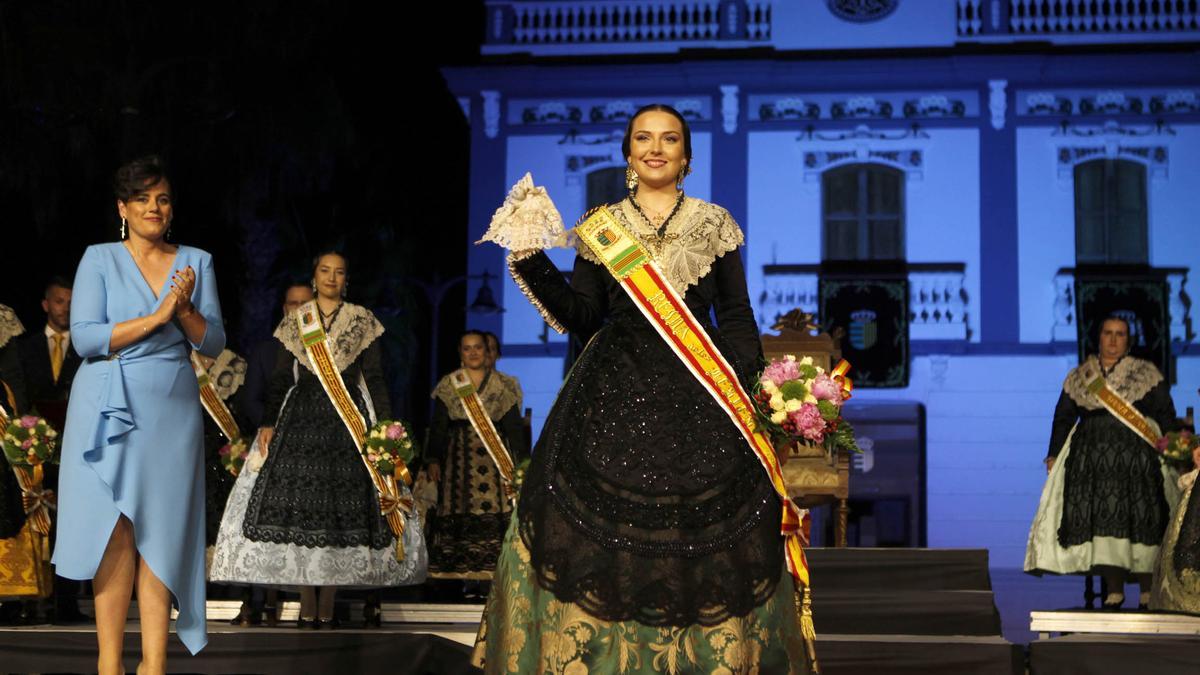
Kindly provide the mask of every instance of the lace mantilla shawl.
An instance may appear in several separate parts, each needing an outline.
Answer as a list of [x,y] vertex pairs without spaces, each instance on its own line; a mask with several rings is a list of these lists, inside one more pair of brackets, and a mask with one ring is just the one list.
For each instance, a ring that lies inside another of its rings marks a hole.
[[[717,205],[686,196],[680,209],[667,225],[666,231],[660,237],[656,228],[639,213],[628,198],[608,207],[611,213],[645,245],[663,270],[667,280],[680,295],[710,272],[715,259],[734,250],[744,242],[744,235],[727,210]],[[596,264],[604,264],[583,242],[575,242],[576,250],[580,256]]]
[[209,376],[217,393],[222,400],[229,400],[244,383],[248,366],[246,360],[231,350],[225,348],[208,370]]
[[[1133,357],[1127,356],[1118,362],[1105,379],[1108,387],[1119,394],[1133,404],[1143,397],[1163,380],[1163,376],[1151,362]],[[1087,382],[1084,374],[1090,364],[1096,373],[1101,371],[1097,356],[1091,356],[1082,364],[1071,371],[1064,382],[1063,389],[1078,406],[1088,410],[1103,409],[1102,402],[1087,390]]]
[[[485,383],[483,389],[478,392],[481,401],[490,419],[497,422],[514,406],[520,406],[522,399],[522,393],[517,379],[494,370]],[[458,421],[467,420],[466,413],[450,381],[450,374],[443,377],[433,391],[431,398],[439,399],[447,408],[450,419]]]
[[[328,343],[336,366],[340,372],[345,371],[374,340],[384,333],[384,328],[372,312],[367,308],[347,302],[343,304],[328,331]],[[295,356],[303,367],[314,373],[300,338],[298,326],[294,315],[288,314],[274,332],[274,337],[280,341],[287,350]]]
[[4,305],[0,305],[0,347],[4,347],[11,339],[20,335],[25,332],[23,325],[12,309]]

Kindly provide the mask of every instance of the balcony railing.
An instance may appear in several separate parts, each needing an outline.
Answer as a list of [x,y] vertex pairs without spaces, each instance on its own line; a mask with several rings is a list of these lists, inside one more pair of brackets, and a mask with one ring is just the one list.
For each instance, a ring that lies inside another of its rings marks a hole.
[[[1168,296],[1167,300],[1170,324],[1170,342],[1189,343],[1195,339],[1196,335],[1190,314],[1191,300],[1186,291],[1189,268],[1159,268],[1168,285]],[[1075,342],[1078,338],[1078,323],[1075,289],[1076,271],[1072,268],[1062,268],[1054,276],[1055,298],[1052,313],[1053,319],[1052,340],[1060,342]]]
[[489,2],[487,44],[532,45],[580,45],[602,43],[684,44],[723,41],[767,41],[771,34],[771,0],[754,0],[746,2],[723,0],[676,1],[672,0],[548,0],[528,2]]
[[[908,263],[909,294],[909,322],[910,338],[914,340],[966,340],[969,336],[968,322],[969,300],[964,286],[966,266],[962,263]],[[819,316],[819,297],[820,265],[769,265],[764,271],[764,288],[759,298],[759,322],[764,328],[770,326],[781,316],[797,308]]]
[[990,33],[994,34],[1063,36],[1070,35],[1154,34],[1200,30],[1200,8],[1195,0],[957,0],[957,27],[959,37],[971,37]]
[[768,0],[486,0],[486,31],[483,54],[526,53],[551,56],[620,53],[667,53],[687,49],[735,49],[772,47],[782,50],[851,50],[865,48],[951,47],[960,42],[1016,42],[1089,43],[1191,41],[1200,36],[1200,3],[1196,0],[957,0],[953,3],[938,3],[941,16],[931,16],[925,11],[907,11],[902,2],[895,11],[864,11],[859,21],[876,22],[884,29],[862,33],[862,42],[846,42],[846,32],[829,29],[843,20],[824,1]]

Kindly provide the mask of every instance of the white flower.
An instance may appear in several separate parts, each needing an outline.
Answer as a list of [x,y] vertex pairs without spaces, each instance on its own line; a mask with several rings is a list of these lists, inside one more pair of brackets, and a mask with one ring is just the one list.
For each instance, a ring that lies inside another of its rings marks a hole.
[[781,424],[787,417],[787,413],[784,411],[777,411],[772,414],[770,418],[773,423],[777,424]]
[[785,404],[784,399],[781,393],[774,393],[770,399],[769,404],[772,410],[779,411],[783,411]]
[[800,361],[800,365],[813,365],[813,358],[810,356],[804,356]]
[[785,404],[785,410],[788,412],[793,412],[800,409],[803,405],[803,401],[796,399],[788,399]]
[[762,389],[768,393],[772,395],[778,392],[778,388],[776,384],[772,381],[770,379],[762,381]]
[[814,405],[818,403],[818,399],[810,393],[805,396],[803,402],[810,404],[815,404]]

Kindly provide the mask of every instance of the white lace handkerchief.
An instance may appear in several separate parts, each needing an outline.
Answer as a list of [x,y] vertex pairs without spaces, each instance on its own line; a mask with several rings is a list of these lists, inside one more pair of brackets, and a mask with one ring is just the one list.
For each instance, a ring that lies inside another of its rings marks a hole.
[[527,172],[511,189],[501,207],[497,209],[484,236],[477,243],[491,241],[512,251],[542,250],[546,248],[567,246],[568,239],[561,216],[544,187],[535,186],[531,174]]

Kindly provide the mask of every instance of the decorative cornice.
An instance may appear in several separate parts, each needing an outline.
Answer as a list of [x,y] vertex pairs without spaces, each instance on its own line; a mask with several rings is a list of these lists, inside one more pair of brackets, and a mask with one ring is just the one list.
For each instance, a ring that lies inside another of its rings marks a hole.
[[1159,115],[1186,114],[1200,112],[1200,91],[1184,89],[1170,90],[1152,89],[1108,89],[1104,90],[1039,90],[1019,92],[1017,97],[1019,104],[1018,114],[1025,116],[1057,116],[1076,115],[1081,117],[1099,115]]
[[[580,125],[624,123],[641,107],[661,100],[642,99],[592,99],[514,99],[509,102],[509,123],[516,125],[564,124]],[[691,97],[674,100],[671,105],[690,121],[706,121],[711,119],[710,107],[711,103],[706,97]]]

